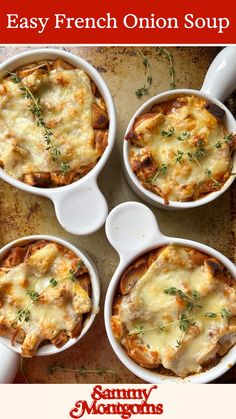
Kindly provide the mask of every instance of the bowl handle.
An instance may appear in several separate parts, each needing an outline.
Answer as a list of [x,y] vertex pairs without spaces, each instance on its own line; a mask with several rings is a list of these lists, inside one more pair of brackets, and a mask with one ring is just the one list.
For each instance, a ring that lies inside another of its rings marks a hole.
[[73,185],[66,190],[67,191],[54,190],[50,197],[54,204],[57,218],[64,229],[70,233],[74,234],[83,235],[92,233],[98,230],[105,222],[108,212],[107,203],[103,195],[98,187],[97,182],[95,178],[91,178],[81,183]]
[[211,96],[223,101],[230,96],[230,95],[236,88],[236,46],[230,46],[221,50],[211,64],[206,75],[201,91],[210,95]]
[[108,216],[105,227],[108,240],[118,253],[120,257],[121,262],[125,262],[136,256],[139,253],[157,245],[165,240],[165,236],[162,235],[160,231],[155,217],[152,211],[146,205],[136,202],[126,202],[115,207]]
[[0,343],[0,384],[6,384],[11,383],[14,381],[17,371],[19,367],[20,359],[20,355],[8,348],[4,345]]

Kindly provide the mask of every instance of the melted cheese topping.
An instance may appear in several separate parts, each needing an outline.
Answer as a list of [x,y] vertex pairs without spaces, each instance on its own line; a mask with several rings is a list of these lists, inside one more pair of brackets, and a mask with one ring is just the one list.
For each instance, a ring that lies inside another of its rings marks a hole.
[[[165,115],[161,112],[140,122],[134,130],[136,136],[141,147],[131,143],[130,150],[130,154],[131,166],[133,160],[142,158],[143,155],[150,153],[152,159],[156,165],[156,172],[159,172],[157,176],[153,172],[151,183],[143,185],[154,192],[161,194],[165,199],[175,201],[182,201],[198,199],[201,195],[210,191],[208,187],[204,188],[204,185],[211,184],[211,190],[217,190],[221,185],[216,182],[224,182],[229,176],[231,169],[231,152],[227,143],[224,142],[220,148],[215,147],[218,140],[223,140],[226,134],[226,129],[224,125],[205,109],[206,101],[196,96],[188,96],[176,99],[181,106],[172,108],[172,110]],[[190,158],[189,153],[195,153],[197,148],[204,151],[203,155],[197,158]],[[164,165],[167,167],[166,172],[159,171]],[[178,156],[183,153],[182,157],[177,161]],[[169,133],[169,136],[162,134]]]
[[[37,71],[23,78],[23,83],[29,87],[39,98],[43,111],[43,117],[46,124],[53,132],[53,142],[60,152],[64,162],[68,163],[71,170],[77,170],[82,167],[96,162],[99,156],[96,150],[93,146],[94,132],[92,125],[92,104],[95,99],[92,93],[89,77],[84,71],[77,68],[68,70],[60,68],[49,71],[42,75]],[[47,146],[44,137],[45,129],[38,124],[29,108],[31,102],[22,95],[19,84],[15,83],[8,77],[2,80],[0,84],[0,160],[6,172],[17,179],[21,179],[23,175],[40,172],[55,172],[61,169],[58,161],[53,161],[51,154],[46,150]]]
[[[146,272],[139,280],[128,296],[123,296],[119,312],[121,322],[131,335],[135,336],[136,330],[141,327],[144,331],[137,335],[137,343],[143,345],[144,349],[158,354],[159,363],[179,376],[184,377],[192,373],[199,373],[202,369],[202,365],[215,356],[219,349],[219,340],[225,336],[229,339],[230,334],[234,339],[231,344],[235,343],[235,327],[230,325],[230,317],[236,314],[236,295],[235,288],[229,286],[215,277],[208,268],[206,264],[194,265],[191,255],[187,249],[179,246],[169,245],[161,251],[159,255]],[[194,305],[193,310],[188,310],[184,302],[175,295],[169,295],[164,292],[173,287],[191,296],[194,290],[198,298],[191,297]],[[181,331],[179,319],[183,312],[190,321],[190,324],[186,331]],[[221,316],[225,309],[229,312],[230,316]],[[215,317],[207,317],[205,313],[216,313]]]
[[[89,296],[81,286],[77,282],[73,282],[70,278],[69,272],[72,268],[72,259],[62,249],[52,242],[37,250],[23,262],[11,268],[6,268],[1,270],[0,283],[0,329],[2,324],[6,324],[9,330],[14,329],[17,323],[18,333],[20,328],[26,336],[22,346],[22,352],[27,351],[26,356],[31,356],[31,350],[36,350],[38,345],[45,339],[50,340],[54,339],[62,331],[66,331],[69,336],[77,324],[81,322],[81,314],[91,311],[91,302]],[[18,317],[20,311],[26,308],[30,312],[29,317],[26,321],[22,320]],[[39,297],[38,301],[33,302],[29,295],[29,291],[33,291],[37,293]],[[53,279],[58,282],[56,286],[51,286],[50,280]]]

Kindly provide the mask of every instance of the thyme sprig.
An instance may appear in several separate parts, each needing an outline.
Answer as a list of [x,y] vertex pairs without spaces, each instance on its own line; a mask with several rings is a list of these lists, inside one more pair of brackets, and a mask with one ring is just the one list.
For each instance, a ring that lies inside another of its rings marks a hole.
[[50,375],[54,374],[57,370],[61,370],[69,372],[74,372],[82,376],[86,375],[87,374],[97,374],[98,376],[102,376],[106,374],[108,374],[112,376],[114,380],[115,383],[116,381],[116,373],[115,369],[110,369],[102,367],[101,368],[89,369],[83,366],[81,366],[78,368],[70,368],[66,367],[62,364],[58,364],[54,365],[48,366],[47,370]]
[[[146,332],[155,330],[160,329],[158,330],[163,331],[167,328],[173,325],[181,325],[181,330],[183,329],[187,323],[186,322],[191,320],[195,318],[193,315],[188,317],[184,314],[186,313],[181,313],[181,314],[178,319],[172,322],[167,323],[163,324],[158,324],[158,325],[151,328],[146,328],[142,325],[140,324],[135,327],[134,330],[130,331],[129,334],[130,335],[134,335],[132,334],[138,335],[142,335]],[[183,314],[184,316],[184,317],[182,316]]]
[[223,318],[227,318],[231,316],[231,312],[227,308],[223,308],[220,312],[207,312],[203,314],[187,316],[185,312],[181,313],[179,316],[178,320],[173,321],[173,322],[162,324],[158,324],[158,325],[151,328],[146,328],[142,325],[140,324],[135,327],[134,330],[130,331],[128,335],[142,335],[146,332],[156,330],[164,331],[167,328],[174,325],[178,325],[180,330],[183,332],[187,332],[188,328],[192,325],[196,325],[196,319],[201,317],[214,318],[220,317]]
[[[13,321],[12,322],[13,325],[18,319],[21,322],[29,322],[31,314],[29,308],[35,303],[40,300],[40,297],[50,288],[56,287],[58,284],[58,280],[54,279],[56,278],[51,278],[48,285],[39,293],[34,289],[32,290],[30,289],[26,290],[26,293],[29,297],[29,303],[24,307],[18,311],[17,315]],[[84,261],[80,260],[77,265],[76,269],[75,270],[71,269],[69,270],[68,275],[67,277],[61,279],[60,282],[64,280],[69,279],[73,281],[74,282],[76,282],[76,275],[79,270],[84,266]]]
[[210,179],[211,179],[217,188],[221,186],[221,183],[216,180],[212,175],[212,171],[209,169],[205,169],[205,173],[209,178]]
[[58,285],[58,280],[57,282],[54,278],[50,278],[49,285],[47,286],[39,293],[34,290],[26,290],[26,294],[30,297],[29,303],[22,309],[19,310],[17,315],[12,322],[13,325],[18,319],[21,322],[26,321],[24,322],[29,322],[30,320],[31,314],[29,309],[35,302],[39,301],[40,298],[49,288],[54,287]]
[[[179,328],[181,332],[180,340],[179,338],[176,343],[176,346],[178,349],[181,345],[185,335],[191,325],[195,325],[196,324],[195,317],[195,309],[203,307],[197,302],[200,298],[200,294],[195,290],[191,291],[190,294],[185,293],[184,291],[175,287],[171,287],[169,288],[164,290],[164,294],[176,296],[184,302],[187,310],[179,315]],[[193,313],[192,316],[188,317],[190,313]]]
[[[13,321],[12,322],[13,325],[18,319],[21,322],[26,321],[24,322],[29,322],[30,320],[30,307],[35,303],[40,300],[40,297],[50,288],[56,287],[58,285],[58,281],[54,278],[51,278],[48,285],[39,293],[35,290],[35,287],[32,291],[31,289],[26,290],[26,294],[28,295],[30,299],[28,304],[24,307],[18,311],[17,315]],[[64,280],[69,279],[74,282],[76,281],[76,275],[79,270],[84,266],[84,262],[81,260],[77,263],[76,269],[70,269],[67,277],[61,279],[60,281]]]
[[180,163],[181,163],[184,156],[186,156],[187,157],[189,161],[194,161],[193,160],[199,163],[199,159],[203,157],[205,154],[204,150],[200,150],[195,148],[190,151],[186,152],[184,152],[178,149],[176,151],[174,154],[174,158],[171,159],[167,162],[162,164],[160,168],[157,171],[154,176],[149,179],[149,182],[155,182],[159,174],[167,174],[168,170],[168,168],[173,162]]
[[233,134],[234,133],[230,133],[226,135],[225,135],[223,139],[218,140],[215,144],[215,147],[218,148],[222,148],[223,144],[225,144],[226,142],[226,144],[232,140]]
[[69,275],[68,280],[69,278],[72,282],[76,282],[76,275],[79,270],[84,266],[84,262],[81,260],[80,260],[77,265],[76,269],[75,270],[71,269],[69,271]]
[[171,52],[166,49],[162,47],[157,47],[157,51],[159,54],[159,55],[164,57],[167,59],[169,68],[170,86],[170,90],[175,89],[176,86],[175,81],[175,70],[173,60],[173,56]]
[[178,289],[175,287],[171,287],[166,289],[165,288],[164,293],[167,295],[171,295],[176,296],[182,300],[186,305],[186,306],[189,311],[193,311],[193,309],[200,308],[202,307],[196,301],[200,299],[200,294],[195,290],[192,291],[191,290],[190,295],[186,293],[180,289]]
[[220,316],[222,318],[227,318],[231,316],[231,311],[226,308],[222,308],[220,312],[206,312],[204,315],[205,317],[210,318],[216,318]]
[[43,117],[43,113],[39,97],[37,97],[23,81],[21,77],[16,73],[8,71],[8,74],[14,83],[19,84],[19,88],[22,93],[23,97],[30,100],[31,104],[28,107],[31,112],[35,118],[38,126],[44,128],[44,138],[46,145],[46,150],[50,152],[53,161],[58,162],[60,165],[61,170],[65,175],[70,169],[69,163],[61,160],[61,152],[58,147],[54,144],[53,137],[53,132],[46,124]]
[[147,73],[147,76],[145,84],[141,87],[142,88],[137,89],[135,93],[138,98],[142,97],[143,95],[147,93],[149,88],[152,83],[152,80],[151,67],[148,59],[139,48],[137,50],[143,61],[143,64]]
[[197,318],[203,317],[210,318],[216,318],[220,316],[222,318],[227,318],[231,316],[230,310],[226,308],[222,308],[220,312],[207,312],[203,314],[195,314],[196,309],[199,309],[203,307],[199,303],[200,298],[200,294],[196,290],[192,290],[190,293],[186,293],[182,290],[175,287],[169,287],[163,291],[165,295],[175,296],[179,298],[184,302],[186,306],[186,310],[180,313],[178,320],[168,323],[163,324],[159,324],[151,328],[145,328],[142,324],[138,324],[134,329],[129,332],[129,335],[142,335],[146,332],[154,330],[164,331],[167,328],[174,325],[178,325],[181,332],[181,336],[176,342],[176,347],[179,348],[184,340],[184,337],[190,326],[195,326]]
[[[156,181],[157,177],[161,174],[167,174],[168,168],[173,162],[177,163],[181,163],[185,156],[190,162],[195,161],[201,168],[200,160],[205,156],[207,151],[216,148],[221,148],[223,145],[228,143],[232,138],[234,134],[230,133],[215,143],[211,145],[204,147],[204,141],[200,139],[196,144],[195,147],[184,152],[184,151],[177,149],[175,153],[174,152],[174,157],[165,163],[163,163],[154,175],[148,181],[152,183]],[[203,172],[210,178],[217,188],[221,186],[221,183],[216,180],[212,175],[211,170],[207,168]],[[175,131],[174,127],[171,127],[167,130],[162,130],[161,135],[165,137],[171,137]],[[182,132],[176,139],[181,142],[186,140],[190,138],[191,134],[188,132]]]

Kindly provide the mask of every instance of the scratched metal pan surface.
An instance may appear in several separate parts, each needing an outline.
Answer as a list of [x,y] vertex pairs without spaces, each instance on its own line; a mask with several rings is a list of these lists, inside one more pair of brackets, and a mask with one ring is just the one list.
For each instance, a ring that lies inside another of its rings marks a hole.
[[[91,236],[78,237],[65,232],[57,221],[52,204],[48,199],[21,192],[0,180],[0,247],[19,237],[34,234],[47,234],[59,236],[87,251],[96,264],[100,275],[102,295],[100,312],[88,334],[75,346],[57,355],[24,360],[14,382],[21,383],[27,381],[33,383],[139,383],[142,381],[128,371],[120,362],[111,348],[106,336],[103,319],[103,306],[106,289],[118,262],[118,257],[105,238],[104,227]],[[167,59],[159,54],[155,47],[143,47],[142,51],[149,61],[153,78],[153,82],[147,93],[139,99],[134,92],[144,85],[146,78],[142,59],[136,47],[63,47],[68,51],[75,53],[88,60],[102,74],[110,89],[116,105],[118,125],[116,143],[112,156],[99,178],[99,184],[108,201],[110,209],[122,202],[138,199],[128,186],[124,178],[122,167],[122,141],[129,120],[140,105],[150,97],[170,88],[169,68]],[[182,237],[202,242],[218,250],[232,260],[236,260],[235,247],[236,185],[219,198],[206,206],[186,211],[169,211],[152,208],[158,220],[162,232],[168,236]],[[173,54],[176,87],[197,89],[201,87],[206,71],[219,49],[215,47],[176,47],[167,49]],[[26,50],[26,46],[16,47],[0,47],[0,61],[4,60],[19,52]],[[236,382],[236,366],[217,381],[226,383]],[[233,96],[228,103],[236,114],[236,100]]]

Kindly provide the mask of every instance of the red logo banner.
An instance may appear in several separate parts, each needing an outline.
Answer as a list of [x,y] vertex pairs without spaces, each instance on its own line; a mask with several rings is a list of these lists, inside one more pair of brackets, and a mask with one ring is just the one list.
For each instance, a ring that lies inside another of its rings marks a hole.
[[71,409],[69,414],[71,419],[78,419],[84,416],[91,415],[116,415],[124,419],[128,419],[133,415],[141,414],[144,415],[159,415],[163,413],[163,404],[159,403],[153,403],[149,402],[149,397],[153,391],[158,389],[157,385],[153,385],[148,388],[114,388],[105,388],[101,385],[95,385],[91,393],[91,400],[90,405],[87,400],[78,400],[73,408]]

